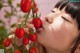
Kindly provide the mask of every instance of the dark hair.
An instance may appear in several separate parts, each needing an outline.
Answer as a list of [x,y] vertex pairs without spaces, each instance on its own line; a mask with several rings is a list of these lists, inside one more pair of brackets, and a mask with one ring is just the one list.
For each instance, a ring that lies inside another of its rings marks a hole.
[[[62,10],[65,6],[65,12],[66,12],[71,15],[74,20],[75,18],[78,24],[78,29],[80,29],[80,2],[71,2],[68,0],[62,0],[56,4],[55,7],[55,8],[59,8],[59,10]],[[80,42],[80,35],[79,35],[75,44],[73,48],[72,49],[71,53],[74,53]]]

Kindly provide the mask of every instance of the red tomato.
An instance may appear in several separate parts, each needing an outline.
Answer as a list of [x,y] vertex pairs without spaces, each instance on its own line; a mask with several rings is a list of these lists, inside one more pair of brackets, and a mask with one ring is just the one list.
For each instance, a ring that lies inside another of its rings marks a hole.
[[34,13],[37,13],[38,12],[38,8],[36,6],[34,9]]
[[34,42],[37,40],[37,34],[35,33],[31,34],[30,33],[29,39]]
[[23,28],[18,28],[15,30],[15,34],[18,38],[22,38],[23,37],[25,32]]
[[36,29],[40,28],[42,24],[42,22],[40,18],[34,18],[32,21],[32,23]]
[[11,41],[9,40],[11,39],[6,38],[8,39],[4,39],[2,43],[4,47],[8,47],[9,46]]
[[19,50],[15,50],[14,53],[21,53],[21,51]]
[[23,38],[22,43],[24,44],[22,45],[27,45],[29,43],[29,39],[27,38]]
[[30,48],[29,51],[29,53],[36,53],[36,48]]
[[32,0],[21,0],[20,6],[21,10],[25,13],[30,11],[29,10],[31,9],[31,6]]

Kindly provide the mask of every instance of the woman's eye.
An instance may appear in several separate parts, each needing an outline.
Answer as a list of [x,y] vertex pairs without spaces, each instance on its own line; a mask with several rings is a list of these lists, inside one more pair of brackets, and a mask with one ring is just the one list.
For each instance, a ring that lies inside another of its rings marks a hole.
[[69,20],[62,16],[61,16],[63,19],[69,22],[71,22]]
[[55,13],[55,11],[51,10],[52,13]]

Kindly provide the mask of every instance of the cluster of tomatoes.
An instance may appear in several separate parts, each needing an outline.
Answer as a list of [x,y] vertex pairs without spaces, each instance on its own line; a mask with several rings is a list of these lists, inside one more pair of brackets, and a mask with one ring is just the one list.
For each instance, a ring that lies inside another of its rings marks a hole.
[[[18,39],[22,39],[22,44],[26,46],[28,43],[29,45],[29,41],[36,42],[37,38],[37,36],[36,31],[35,33],[33,28],[32,30],[31,27],[28,31],[30,33],[26,33],[23,27],[17,27],[15,31],[15,35]],[[22,12],[27,13],[31,11],[32,9],[32,13],[35,14],[36,13],[37,15],[38,9],[37,5],[34,0],[21,0],[20,7]],[[38,17],[34,16],[31,22],[31,24],[33,24],[36,30],[41,27],[42,23],[41,19]],[[11,40],[9,38],[5,38],[7,39],[4,39],[2,43],[3,45],[3,46],[7,47],[11,44]],[[29,51],[29,53],[36,53],[36,49],[34,48],[30,48]],[[20,50],[16,50],[12,53],[21,53],[21,51]],[[33,31],[32,34],[31,31]]]

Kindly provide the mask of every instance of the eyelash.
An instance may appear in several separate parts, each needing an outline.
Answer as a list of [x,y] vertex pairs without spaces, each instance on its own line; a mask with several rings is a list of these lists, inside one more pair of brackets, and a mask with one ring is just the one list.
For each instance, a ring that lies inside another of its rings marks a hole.
[[55,11],[51,10],[52,13],[55,13]]
[[65,18],[66,17],[61,16],[63,19],[69,22],[71,22]]

